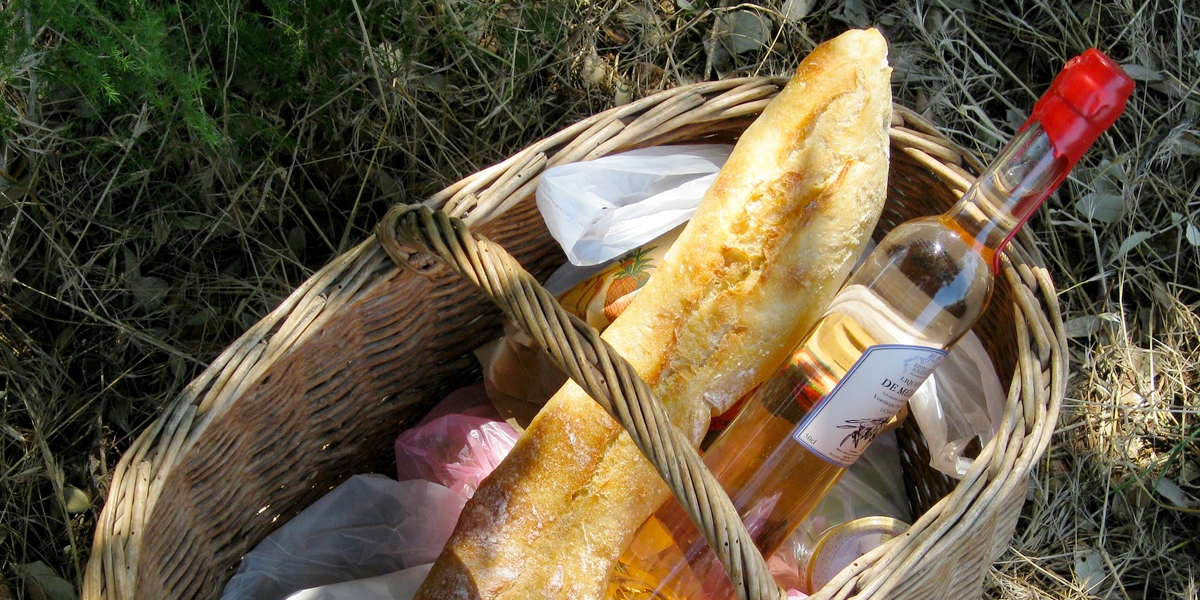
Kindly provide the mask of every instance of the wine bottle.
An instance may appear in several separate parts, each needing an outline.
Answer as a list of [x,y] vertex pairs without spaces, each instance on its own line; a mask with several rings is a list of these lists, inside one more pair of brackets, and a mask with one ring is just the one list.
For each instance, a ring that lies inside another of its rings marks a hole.
[[[1093,48],[1068,62],[1036,105],[1030,118],[950,212],[905,222],[889,233],[851,276],[824,315],[781,367],[753,394],[742,411],[708,449],[704,459],[737,507],[758,548],[769,557],[927,378],[952,345],[973,326],[987,305],[1003,248],[1097,138],[1119,117],[1133,88],[1132,80],[1110,59]],[[733,598],[734,592],[717,557],[674,498],[658,509],[640,528],[613,571],[608,590],[611,598],[675,598],[693,600]]]

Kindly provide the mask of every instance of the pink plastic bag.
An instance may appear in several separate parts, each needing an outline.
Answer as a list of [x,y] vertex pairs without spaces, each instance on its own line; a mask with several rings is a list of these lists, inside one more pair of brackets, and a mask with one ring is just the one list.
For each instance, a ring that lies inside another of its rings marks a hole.
[[440,403],[416,426],[400,434],[395,442],[398,480],[422,479],[443,485],[468,500],[481,483],[499,464],[513,447],[518,437],[516,431],[503,421],[489,402],[482,383],[452,392]]

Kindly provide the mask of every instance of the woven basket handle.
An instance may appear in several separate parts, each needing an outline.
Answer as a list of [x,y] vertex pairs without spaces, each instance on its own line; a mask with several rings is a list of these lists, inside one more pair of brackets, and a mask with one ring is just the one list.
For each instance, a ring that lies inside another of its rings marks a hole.
[[740,600],[779,600],[786,594],[775,584],[763,557],[754,545],[731,501],[684,435],[669,421],[659,401],[630,365],[591,326],[569,313],[499,245],[471,233],[462,221],[423,205],[401,205],[391,208],[380,223],[377,235],[384,250],[401,267],[426,273],[433,264],[430,258],[447,265],[476,285],[551,356],[554,362],[626,429],[639,449],[653,464],[721,560]]

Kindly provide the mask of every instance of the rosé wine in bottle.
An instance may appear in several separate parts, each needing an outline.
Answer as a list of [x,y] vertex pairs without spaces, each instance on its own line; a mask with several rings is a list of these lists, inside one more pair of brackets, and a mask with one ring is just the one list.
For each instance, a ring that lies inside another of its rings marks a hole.
[[[1112,60],[1093,48],[1068,62],[1036,105],[1029,120],[950,212],[905,222],[890,232],[852,275],[818,323],[782,366],[750,397],[744,409],[706,451],[704,461],[731,497],[758,548],[767,556],[774,552],[924,381],[953,344],[972,327],[988,303],[1001,250],[1103,131],[1118,118],[1134,85]],[[733,598],[734,592],[720,562],[676,500],[669,500],[641,526],[615,568],[608,586],[609,598],[672,598],[696,600]]]

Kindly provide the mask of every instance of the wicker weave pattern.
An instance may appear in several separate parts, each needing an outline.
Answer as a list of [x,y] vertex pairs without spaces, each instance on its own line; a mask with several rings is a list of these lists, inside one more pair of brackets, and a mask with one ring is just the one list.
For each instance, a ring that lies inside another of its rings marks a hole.
[[[479,376],[469,351],[498,332],[500,315],[471,285],[445,269],[428,269],[420,276],[395,266],[376,240],[372,238],[328,264],[222,354],[135,442],[117,466],[99,522],[84,586],[84,598],[215,598],[243,555],[271,531],[352,473],[389,471],[392,438],[446,392]],[[991,308],[976,328],[1003,378],[1012,377],[1005,429],[984,450],[974,468],[949,497],[939,498],[949,486],[936,476],[909,481],[931,506],[908,533],[854,564],[814,598],[964,598],[978,596],[984,568],[1009,543],[1023,497],[1029,468],[1046,449],[1065,387],[1064,337],[1052,283],[1030,242],[1014,243]],[[504,248],[539,279],[564,260],[530,200],[539,173],[547,167],[638,147],[736,137],[775,94],[781,79],[752,78],[699,84],[671,90],[593,116],[445,189],[424,204],[462,218],[473,230]],[[907,218],[943,211],[969,183],[977,164],[915,115],[898,108],[893,124],[892,176],[881,231]]]

